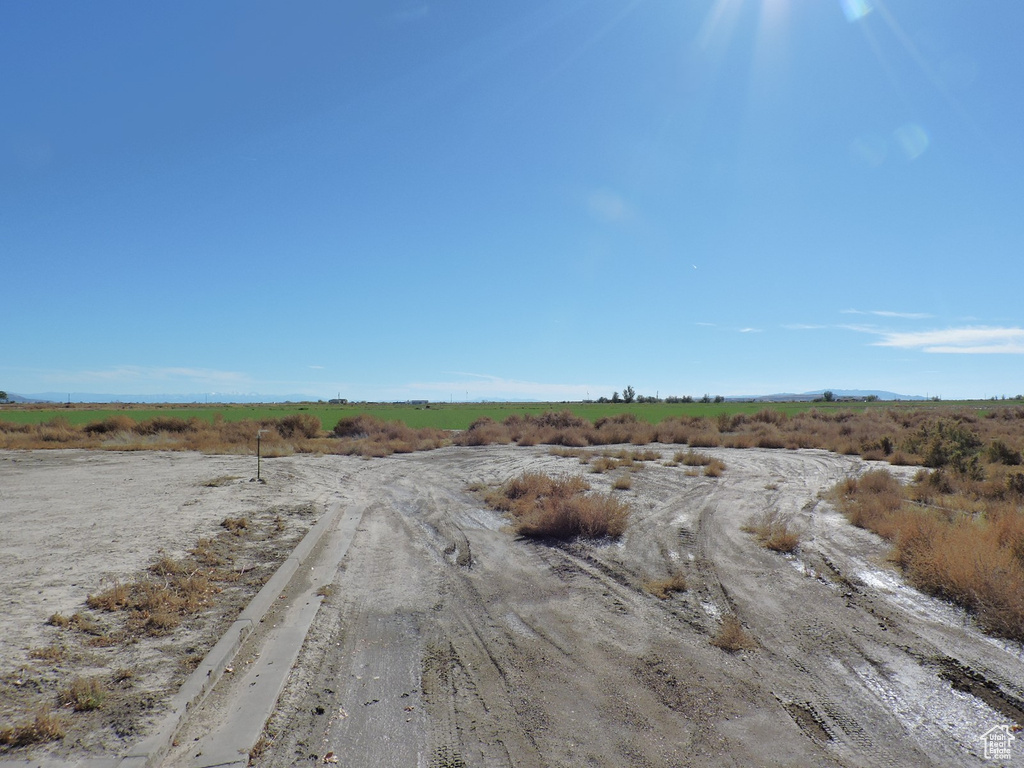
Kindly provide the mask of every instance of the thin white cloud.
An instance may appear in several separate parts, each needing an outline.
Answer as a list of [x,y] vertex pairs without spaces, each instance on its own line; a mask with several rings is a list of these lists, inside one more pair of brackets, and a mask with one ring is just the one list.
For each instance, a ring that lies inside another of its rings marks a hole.
[[810,324],[795,323],[793,324],[789,324],[783,325],[783,328],[790,330],[815,330],[824,329],[828,327],[824,325]]
[[762,329],[755,328],[751,327],[740,328],[739,331],[741,333],[758,333],[762,332]]
[[908,349],[919,349],[927,353],[948,354],[1024,354],[1024,328],[1010,327],[968,327],[929,331],[902,333],[898,332],[870,331],[883,336],[875,345]]
[[873,310],[867,311],[852,309],[841,310],[841,314],[866,315],[870,315],[889,318],[912,319],[931,319],[933,315],[925,313],[902,312],[886,310]]
[[244,383],[249,381],[249,376],[239,372],[200,368],[178,367],[155,367],[124,365],[107,369],[82,371],[76,374],[64,374],[70,377],[96,381],[114,381],[118,380],[127,382],[188,380],[194,382],[214,382],[219,385]]

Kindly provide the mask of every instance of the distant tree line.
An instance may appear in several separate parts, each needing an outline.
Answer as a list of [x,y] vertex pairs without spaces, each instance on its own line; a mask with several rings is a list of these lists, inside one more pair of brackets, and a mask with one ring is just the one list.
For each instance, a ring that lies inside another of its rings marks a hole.
[[604,396],[599,397],[595,402],[602,403],[622,403],[626,404],[633,403],[691,403],[695,402],[706,403],[721,403],[725,401],[725,396],[717,395],[713,397],[706,393],[698,399],[688,395],[684,396],[669,396],[665,398],[654,396],[637,395],[635,389],[631,386],[626,386],[621,394],[617,391],[613,392],[611,398]]

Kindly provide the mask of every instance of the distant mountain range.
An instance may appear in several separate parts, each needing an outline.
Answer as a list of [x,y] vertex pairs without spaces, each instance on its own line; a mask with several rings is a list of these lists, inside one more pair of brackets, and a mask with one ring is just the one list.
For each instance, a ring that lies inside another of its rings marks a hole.
[[838,389],[828,390],[823,390],[801,393],[783,393],[768,395],[733,397],[727,397],[726,400],[731,401],[787,402],[806,402],[821,398],[825,391],[831,391],[836,399],[851,398],[864,399],[871,396],[884,401],[923,401],[928,398],[917,395],[904,395],[886,391],[872,390],[842,390]]
[[179,394],[157,394],[153,395],[84,393],[76,392],[67,393],[45,392],[27,395],[7,394],[11,402],[32,403],[64,403],[68,402],[101,404],[108,403],[170,403],[174,404],[235,403],[239,404],[254,403],[272,403],[317,401],[319,399],[305,394],[271,395],[256,393],[201,393]]
[[[11,402],[135,402],[205,403],[210,402],[230,403],[273,402],[316,402],[319,398],[304,394],[262,394],[258,392],[219,392],[180,394],[104,394],[93,392],[40,392],[36,394],[6,394]],[[730,402],[744,401],[767,402],[809,402],[821,397],[826,390],[818,389],[812,392],[782,392],[775,394],[757,394],[725,397]],[[834,389],[830,391],[839,399],[852,398],[863,399],[872,395],[882,400],[926,400],[919,394],[899,394],[878,389]],[[506,400],[478,400],[482,402],[503,402]]]

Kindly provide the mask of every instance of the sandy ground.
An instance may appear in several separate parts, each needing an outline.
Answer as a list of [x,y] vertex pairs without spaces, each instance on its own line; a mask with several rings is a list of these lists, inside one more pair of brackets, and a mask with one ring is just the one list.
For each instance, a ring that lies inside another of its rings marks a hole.
[[[254,457],[212,456],[180,452],[122,452],[59,450],[23,452],[0,451],[0,580],[4,586],[0,601],[0,725],[19,723],[40,704],[55,706],[57,691],[76,675],[107,679],[115,669],[132,669],[132,681],[111,691],[105,717],[87,719],[82,713],[67,713],[67,721],[74,724],[64,742],[33,748],[33,752],[115,754],[144,731],[148,721],[229,622],[323,511],[345,460],[309,457],[263,460],[261,473],[266,483],[249,482],[257,473]],[[68,617],[80,611],[113,629],[113,616],[85,609],[86,597],[139,576],[159,556],[180,557],[200,539],[224,533],[220,523],[228,517],[249,519],[251,526],[234,564],[245,575],[216,596],[213,607],[167,636],[97,647],[93,636],[46,624],[55,612]],[[33,653],[50,646],[65,649],[60,660],[33,658]]]
[[[422,766],[817,766],[988,765],[981,736],[994,726],[1024,724],[1024,653],[1019,645],[984,637],[963,613],[907,587],[885,562],[885,546],[873,535],[850,526],[819,495],[840,479],[869,468],[862,460],[823,452],[702,449],[727,463],[723,477],[688,476],[686,469],[647,462],[622,496],[634,509],[629,529],[621,541],[556,546],[519,539],[467,487],[474,482],[499,483],[524,470],[584,474],[596,490],[607,491],[619,472],[593,475],[575,459],[551,456],[545,447],[456,448],[369,461],[339,457],[290,457],[265,463],[271,481],[265,488],[249,482],[252,459],[174,454],[0,453],[0,519],[13,536],[0,543],[5,625],[12,628],[0,648],[5,670],[25,663],[25,649],[46,640],[45,618],[55,610],[72,611],[99,582],[143,568],[159,548],[186,547],[240,509],[338,498],[347,505],[369,505],[267,729],[270,740],[254,763],[262,768],[309,765],[333,750],[341,765]],[[742,524],[767,508],[793,515],[804,534],[796,556],[782,556],[760,548]],[[729,654],[709,644],[728,614],[737,615],[758,646]],[[645,580],[663,578],[674,568],[685,573],[689,590],[661,601],[643,589]],[[199,709],[180,738],[184,746],[216,722],[218,712]],[[203,480],[237,474],[239,482],[207,489]],[[185,746],[167,761],[177,768],[191,765]],[[1019,743],[1009,764],[1024,763]],[[678,448],[661,446],[667,460]]]

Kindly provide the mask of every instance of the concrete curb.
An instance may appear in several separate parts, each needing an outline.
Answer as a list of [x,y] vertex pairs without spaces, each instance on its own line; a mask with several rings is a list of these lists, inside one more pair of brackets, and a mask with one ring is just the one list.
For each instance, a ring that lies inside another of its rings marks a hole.
[[307,533],[284,562],[275,572],[223,635],[170,701],[169,710],[153,733],[127,751],[121,758],[110,763],[118,768],[154,768],[168,753],[176,734],[188,712],[200,704],[219,680],[243,644],[263,618],[328,531],[335,527],[342,513],[342,504],[336,501],[329,506],[328,510]]

